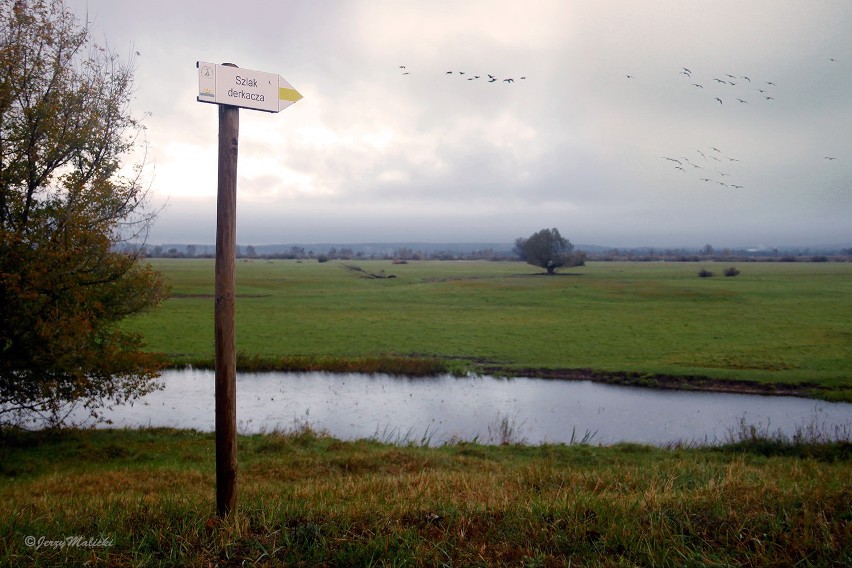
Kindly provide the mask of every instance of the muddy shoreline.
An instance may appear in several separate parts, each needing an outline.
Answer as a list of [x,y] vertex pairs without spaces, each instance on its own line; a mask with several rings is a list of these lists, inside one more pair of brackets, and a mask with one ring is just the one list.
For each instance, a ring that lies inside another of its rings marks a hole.
[[521,368],[508,370],[497,366],[484,366],[481,370],[483,374],[489,374],[501,376],[524,377],[559,380],[582,380],[605,384],[658,389],[763,395],[782,396],[794,396],[812,398],[821,398],[820,394],[830,390],[812,383],[785,384],[781,383],[762,383],[731,379],[722,379],[696,375],[687,375],[683,376],[632,372],[609,372],[586,369]]

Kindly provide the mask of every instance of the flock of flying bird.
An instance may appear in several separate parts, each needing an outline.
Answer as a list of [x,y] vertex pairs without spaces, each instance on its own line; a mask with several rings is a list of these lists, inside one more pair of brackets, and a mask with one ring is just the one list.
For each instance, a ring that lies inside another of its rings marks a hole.
[[[674,158],[667,156],[662,156],[661,158],[677,164],[674,168],[686,173],[688,168],[709,170],[711,167],[715,167],[715,172],[719,177],[724,178],[730,176],[730,172],[722,171],[722,165],[714,165],[709,163],[709,161],[714,161],[720,164],[729,165],[734,162],[739,162],[740,160],[736,158],[725,156],[717,147],[710,147],[706,153],[700,149],[695,151],[701,156],[704,162],[704,166],[693,163],[687,156],[681,156]],[[702,182],[715,183],[721,186],[736,189],[741,189],[745,186],[730,182],[718,180],[714,174],[705,174],[714,176],[699,178]]]
[[[494,75],[488,74],[484,76],[467,73],[465,71],[454,71],[446,71],[445,75],[456,75],[463,79],[470,81],[477,80],[481,78],[486,82],[491,83],[502,81]],[[400,65],[399,67],[402,71],[402,75],[410,75],[411,73],[407,69],[405,65]],[[503,84],[504,83],[510,84],[515,82],[515,79],[510,77],[502,79]],[[521,76],[518,80],[526,80],[526,76]],[[468,77],[464,77],[466,73]]]
[[[739,105],[762,102],[770,102],[775,100],[776,82],[763,80],[759,81],[746,75],[721,74],[710,78],[699,79],[693,76],[693,70],[683,66],[677,74],[684,76],[684,80],[689,81],[691,86],[720,105],[728,101],[732,101]],[[743,189],[743,185],[734,183],[724,178],[731,176],[730,170],[723,166],[730,166],[741,160],[726,156],[717,148],[712,146],[704,151],[696,150],[697,154],[701,156],[701,164],[696,164],[687,156],[661,156],[661,158],[672,163],[674,169],[684,173],[705,170],[699,180],[706,183],[713,183],[726,188]],[[825,155],[824,160],[831,161],[837,158]],[[635,75],[627,74],[627,79],[636,79]],[[835,63],[836,59],[830,58],[829,63]],[[712,170],[716,173],[708,174],[704,172]],[[698,161],[697,156],[692,159]]]
[[[723,104],[723,97],[727,100],[735,99],[738,104],[747,104],[758,101],[771,101],[775,99],[771,88],[778,86],[772,81],[753,82],[751,78],[746,75],[736,76],[728,73],[714,77],[710,80],[693,78],[693,71],[683,66],[678,74],[683,76],[690,81],[701,81],[689,83],[695,88],[705,90],[705,84],[719,88],[710,95],[716,103]],[[633,80],[636,76],[626,75]],[[730,89],[738,85],[740,89]]]
[[[693,76],[693,70],[683,66],[677,75],[683,75],[686,80],[690,81],[691,86],[712,97],[714,101],[721,105],[728,101],[735,101],[737,105],[771,101],[775,100],[773,88],[778,86],[772,81],[757,81],[746,75],[723,74],[702,80]],[[699,180],[706,183],[713,183],[726,188],[743,189],[743,185],[734,183],[724,179],[731,176],[730,170],[724,167],[740,161],[736,158],[726,156],[717,148],[712,146],[704,150],[694,150],[701,157],[702,165],[693,163],[699,159],[693,155],[692,161],[688,156],[669,157],[664,156],[660,157],[675,164],[674,169],[685,173],[697,170],[714,171],[714,174],[704,174]],[[515,79],[510,77],[501,79],[492,74],[478,75],[461,71],[445,71],[445,75],[453,75],[468,81],[482,80],[489,83],[501,82],[509,84],[514,83]],[[399,66],[403,76],[411,74],[403,64]],[[636,79],[635,75],[627,74],[627,79]],[[825,160],[836,160],[831,156],[825,156]],[[836,62],[835,58],[829,58],[830,63]],[[521,76],[518,80],[526,80],[526,76]]]

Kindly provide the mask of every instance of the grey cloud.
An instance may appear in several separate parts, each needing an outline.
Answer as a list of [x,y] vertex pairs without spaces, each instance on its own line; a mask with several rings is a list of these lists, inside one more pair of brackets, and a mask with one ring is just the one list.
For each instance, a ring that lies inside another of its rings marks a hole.
[[[246,2],[224,11],[200,1],[129,4],[87,0],[100,31],[120,52],[130,40],[141,53],[136,108],[153,112],[147,134],[159,162],[153,190],[170,202],[151,238],[164,241],[208,235],[212,191],[187,187],[187,179],[210,184],[208,177],[177,172],[199,167],[199,155],[215,161],[216,112],[195,102],[194,60],[235,61],[243,66],[282,73],[306,98],[277,116],[241,111],[240,230],[251,241],[469,240],[508,240],[545,226],[558,226],[573,240],[623,246],[714,242],[719,245],[852,242],[847,219],[852,216],[852,141],[847,134],[852,115],[852,41],[848,33],[852,3],[771,0],[676,3],[658,1],[538,2],[523,7],[514,2],[426,3],[374,2]],[[661,156],[685,157],[697,166],[677,170]],[[710,160],[713,145],[738,163]],[[516,79],[514,83],[485,83],[488,73]]]

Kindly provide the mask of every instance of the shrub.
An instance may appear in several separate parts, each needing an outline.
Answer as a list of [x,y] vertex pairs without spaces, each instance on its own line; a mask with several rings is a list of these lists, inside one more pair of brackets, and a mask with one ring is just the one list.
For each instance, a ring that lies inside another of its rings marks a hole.
[[698,273],[698,276],[702,278],[712,277],[714,276],[713,272],[707,270],[702,268]]
[[724,276],[729,277],[734,277],[740,274],[740,272],[737,268],[733,267],[729,267],[731,268],[727,268],[724,272]]

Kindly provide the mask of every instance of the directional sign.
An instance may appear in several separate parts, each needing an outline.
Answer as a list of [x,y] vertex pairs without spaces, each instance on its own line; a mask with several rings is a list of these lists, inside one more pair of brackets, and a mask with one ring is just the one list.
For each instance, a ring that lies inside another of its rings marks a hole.
[[282,77],[276,74],[199,61],[197,62],[199,85],[197,101],[208,103],[233,106],[270,112],[278,112],[289,106],[303,97]]

